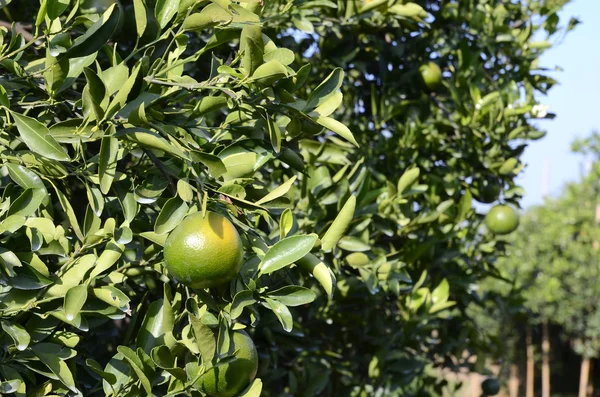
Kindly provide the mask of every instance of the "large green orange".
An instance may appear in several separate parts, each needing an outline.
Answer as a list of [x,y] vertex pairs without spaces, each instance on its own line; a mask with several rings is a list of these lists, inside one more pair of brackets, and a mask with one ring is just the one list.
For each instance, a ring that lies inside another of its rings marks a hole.
[[489,396],[493,396],[499,393],[500,389],[500,384],[497,379],[491,378],[489,378],[484,381],[483,381],[481,386],[483,391],[484,395]]
[[505,205],[495,205],[488,213],[485,218],[485,222],[489,230],[496,234],[502,235],[511,233],[516,230],[519,224],[519,218],[517,213],[512,207]]
[[442,80],[442,72],[439,66],[433,62],[429,62],[424,64],[419,67],[419,71],[421,75],[422,79],[424,83],[428,89],[433,90],[437,89],[440,84]]
[[207,211],[205,217],[199,212],[186,217],[171,233],[166,240],[164,248],[164,256],[166,267],[170,275],[178,281],[191,287],[200,289],[216,287],[229,282],[239,272],[244,254],[242,242],[239,234],[231,222],[226,218],[216,213]]
[[245,389],[256,376],[258,369],[258,354],[255,346],[249,335],[243,331],[235,331],[231,340],[234,345],[232,351],[238,351],[234,360],[228,363],[208,370],[205,374],[201,376],[198,382],[201,390],[211,397],[232,397],[236,396]]

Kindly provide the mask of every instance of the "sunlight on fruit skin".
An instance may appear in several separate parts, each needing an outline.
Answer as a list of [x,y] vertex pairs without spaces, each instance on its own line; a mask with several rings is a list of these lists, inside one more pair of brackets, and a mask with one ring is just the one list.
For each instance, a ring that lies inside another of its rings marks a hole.
[[217,287],[228,282],[239,272],[244,254],[242,242],[238,232],[228,219],[218,214],[207,211],[205,219],[200,212],[189,216],[178,226],[171,233],[167,239],[164,248],[164,256],[166,267],[172,277],[178,281],[191,287],[200,289]]
[[236,357],[232,362],[218,367],[214,370],[210,370],[199,379],[200,388],[209,396],[214,397],[232,397],[236,396],[245,389],[256,376],[258,369],[258,354],[255,346],[249,335],[243,331],[234,331],[232,338],[233,348],[230,350],[237,351]]
[[519,218],[517,213],[512,207],[505,205],[495,205],[488,213],[485,218],[485,222],[489,230],[496,234],[501,235],[510,234],[518,228],[519,224]]

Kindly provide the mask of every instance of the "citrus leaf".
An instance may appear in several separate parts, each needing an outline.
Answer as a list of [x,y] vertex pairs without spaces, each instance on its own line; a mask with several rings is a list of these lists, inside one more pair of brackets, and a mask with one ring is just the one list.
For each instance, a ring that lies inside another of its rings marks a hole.
[[79,395],[81,394],[76,388],[73,376],[67,364],[64,359],[57,355],[55,349],[49,348],[47,343],[40,343],[31,347],[32,352],[38,357],[43,364],[47,366],[54,375],[71,391]]
[[317,235],[302,235],[300,236],[291,236],[277,242],[268,250],[260,264],[259,269],[261,274],[269,274],[282,268],[283,268],[300,259],[310,252],[317,240]]
[[141,383],[148,396],[152,395],[152,386],[149,380],[144,371],[144,367],[143,363],[137,355],[131,348],[124,346],[118,346],[117,351],[122,354],[125,359],[130,366],[134,371]]
[[115,176],[115,175],[119,145],[119,141],[113,137],[107,136],[102,138],[100,150],[99,165],[98,164],[99,169],[100,187],[101,192],[106,195],[109,191]]
[[5,165],[7,168],[10,176],[12,180],[20,186],[25,189],[30,188],[34,188],[45,189],[44,183],[37,173],[31,170],[20,165],[9,163]]
[[283,328],[286,332],[290,332],[293,328],[293,319],[291,314],[287,306],[280,302],[269,298],[264,298],[267,305],[273,312],[280,322]]
[[336,68],[331,73],[319,86],[312,91],[307,100],[305,108],[311,110],[325,103],[331,96],[335,94],[342,84],[344,79],[344,72],[342,68]]
[[319,124],[324,127],[334,132],[353,144],[358,147],[359,146],[352,133],[345,125],[338,121],[332,118],[319,116],[314,120]]
[[20,135],[26,145],[34,152],[46,157],[59,161],[69,161],[70,159],[63,147],[50,135],[47,127],[35,119],[13,112],[11,112]]
[[96,264],[91,274],[90,273],[90,278],[94,278],[112,267],[120,258],[122,254],[124,249],[123,245],[118,243],[114,240],[110,240],[112,241],[108,242],[102,253],[96,262]]
[[247,389],[240,394],[239,397],[259,397],[261,396],[262,388],[263,385],[261,379],[258,378],[253,380],[253,382],[249,385]]
[[356,205],[356,197],[352,194],[346,202],[325,234],[321,239],[322,245],[322,249],[326,251],[332,250],[343,236],[353,219]]
[[188,316],[194,335],[196,342],[201,354],[204,365],[210,365],[216,352],[216,342],[214,334],[212,330],[193,314],[189,313]]
[[23,351],[29,346],[31,338],[28,332],[21,325],[7,322],[8,321],[2,321],[1,324],[3,330],[12,338],[15,343],[15,345],[19,351]]
[[280,302],[287,306],[292,306],[290,307],[298,306],[306,304],[313,302],[316,298],[316,294],[311,290],[307,288],[299,286],[286,286],[281,288],[274,291],[268,293],[267,296]]
[[294,175],[293,177],[289,179],[281,185],[274,189],[255,203],[259,205],[271,201],[284,195],[288,192],[295,181],[298,178]]
[[133,2],[137,36],[138,38],[142,37],[146,29],[147,25],[147,21],[146,6],[143,0],[134,0]]
[[157,0],[155,8],[155,17],[159,24],[161,29],[164,29],[178,12],[180,0]]
[[110,39],[114,33],[118,25],[120,16],[120,10],[118,4],[112,4],[94,24],[81,36],[77,38],[69,49],[66,54],[69,58],[80,58],[94,53],[101,49]]
[[165,234],[172,230],[178,225],[179,225],[186,215],[189,208],[187,204],[178,196],[177,196],[170,199],[165,203],[158,216],[155,223],[154,228],[155,233],[159,235]]
[[64,309],[66,318],[71,321],[75,318],[84,305],[88,295],[87,290],[87,285],[83,284],[70,288],[67,292],[64,299]]
[[300,259],[296,262],[300,269],[314,276],[315,278],[321,285],[328,295],[333,298],[333,294],[336,287],[336,280],[335,276],[329,267],[320,259],[313,254],[309,253],[304,257]]
[[254,293],[249,290],[244,290],[237,293],[234,298],[231,307],[230,314],[232,319],[238,318],[242,313],[244,308],[253,304],[256,303],[256,299],[254,297]]

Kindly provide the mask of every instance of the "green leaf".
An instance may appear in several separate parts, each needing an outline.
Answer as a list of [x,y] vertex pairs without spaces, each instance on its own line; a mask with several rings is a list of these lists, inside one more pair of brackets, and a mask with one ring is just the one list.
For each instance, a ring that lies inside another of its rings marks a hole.
[[339,240],[338,246],[344,250],[355,252],[363,252],[370,251],[371,247],[369,244],[365,243],[360,239],[356,237],[352,236],[344,236]]
[[200,31],[217,25],[220,23],[228,22],[233,20],[233,16],[229,11],[217,4],[211,3],[205,7],[198,13],[191,14],[185,19],[182,26],[185,31]]
[[107,372],[105,372],[102,368],[99,363],[92,359],[87,358],[85,362],[88,367],[95,373],[100,376],[103,380],[107,381],[110,385],[112,385],[116,384],[117,380],[116,376],[114,374]]
[[148,396],[152,395],[152,386],[149,380],[144,371],[144,366],[142,362],[135,352],[131,348],[124,346],[118,346],[117,351],[122,354],[125,359],[130,366],[134,371],[141,383],[144,389]]
[[154,227],[155,233],[159,235],[167,233],[172,230],[178,225],[179,225],[186,215],[189,208],[187,204],[178,196],[176,196],[166,201],[157,218]]
[[247,75],[251,76],[255,71],[263,62],[263,52],[264,44],[261,29],[261,27],[256,25],[248,25],[243,28],[240,37],[240,51],[243,55],[241,65],[245,70]]
[[67,292],[64,299],[64,305],[65,317],[71,322],[79,313],[85,303],[87,299],[88,294],[87,289],[88,289],[87,285],[83,284],[70,288]]
[[23,351],[29,346],[30,342],[30,336],[28,332],[20,324],[10,323],[6,321],[2,321],[1,324],[3,331],[12,338],[16,346],[19,351]]
[[263,385],[261,379],[258,378],[253,380],[251,384],[248,386],[246,390],[241,393],[238,397],[260,397],[261,395]]
[[322,248],[324,251],[328,251],[334,248],[339,241],[344,235],[353,219],[356,205],[356,197],[352,194],[346,202],[325,234],[321,237]]
[[314,120],[319,124],[324,127],[334,132],[353,144],[358,147],[359,146],[352,133],[345,125],[338,121],[332,118],[319,116]]
[[283,268],[300,259],[310,252],[317,240],[317,235],[302,235],[300,236],[291,236],[277,242],[268,250],[260,264],[259,269],[261,274],[269,274],[282,268]]
[[259,66],[254,72],[252,76],[252,80],[264,85],[271,85],[282,78],[287,77],[288,71],[285,65],[276,60],[272,60]]
[[291,231],[294,225],[294,219],[292,211],[287,207],[282,213],[280,217],[279,225],[280,231],[280,240],[285,238]]
[[107,136],[102,138],[99,159],[99,166],[100,189],[102,193],[106,195],[109,191],[115,176],[117,161],[119,146],[119,141],[113,137]]
[[75,386],[75,382],[72,374],[65,360],[58,355],[54,344],[43,343],[39,343],[31,347],[32,352],[38,357],[43,364],[47,366],[50,370],[68,389],[77,394],[81,394]]
[[78,220],[72,207],[69,201],[64,193],[59,189],[51,182],[52,185],[56,193],[60,203],[68,218],[71,226],[77,237],[83,242],[84,237],[79,226]]
[[180,179],[177,183],[177,192],[180,198],[186,202],[190,203],[193,199],[193,190],[191,186],[186,180],[182,179]]
[[24,189],[33,188],[45,189],[45,186],[41,178],[32,170],[17,164],[7,163],[5,165],[12,180]]
[[213,331],[199,319],[189,312],[188,317],[193,331],[196,342],[201,354],[204,365],[210,365],[216,352],[216,340]]
[[67,8],[69,6],[70,0],[46,0],[46,8],[48,17],[52,20],[60,16]]
[[298,18],[294,17],[293,16],[292,21],[295,27],[302,31],[310,34],[314,33],[314,27],[312,23],[307,19],[302,17],[303,18]]
[[110,40],[118,25],[120,16],[120,7],[116,4],[112,4],[94,24],[81,36],[77,38],[69,49],[66,54],[69,58],[80,58],[94,53],[101,49]]
[[173,310],[169,300],[160,299],[151,303],[145,316],[142,324],[138,333],[137,342],[137,346],[143,349],[146,353],[150,353],[154,347],[165,343],[165,335],[173,331],[175,319]]
[[183,159],[188,159],[188,157],[183,153],[181,149],[175,146],[155,132],[150,130],[139,128],[128,128],[119,131],[116,136],[138,144],[143,147],[159,150],[172,154]]
[[405,4],[398,4],[394,5],[388,9],[389,12],[400,16],[404,17],[415,18],[413,17],[427,18],[428,14],[421,6],[415,3],[410,2]]
[[193,151],[194,152],[190,152],[190,155],[193,160],[200,162],[206,166],[213,177],[217,178],[221,176],[227,172],[227,168],[223,161],[218,157],[210,154]]
[[397,189],[397,194],[400,195],[406,190],[416,183],[419,177],[420,173],[420,169],[417,167],[411,168],[404,172],[400,178],[398,182]]
[[281,288],[274,291],[268,293],[267,296],[280,302],[287,306],[291,306],[291,307],[303,305],[313,302],[316,298],[316,294],[311,290],[307,288],[299,286],[286,286]]
[[273,312],[280,322],[283,328],[286,332],[290,332],[293,328],[293,319],[291,314],[287,306],[280,302],[269,298],[264,298],[267,305]]
[[312,91],[307,100],[305,108],[311,110],[323,104],[338,91],[342,84],[344,79],[344,71],[340,68],[336,68],[331,73],[317,88]]
[[134,0],[133,2],[137,36],[138,38],[142,37],[146,29],[147,25],[147,21],[146,6],[143,0]]
[[20,135],[24,142],[32,151],[49,158],[59,161],[70,161],[70,158],[62,146],[50,135],[47,127],[35,119],[13,112],[11,112]]
[[99,257],[93,270],[89,277],[92,279],[109,269],[119,260],[122,255],[124,249],[123,245],[118,243],[114,240],[110,240],[107,244],[102,253]]
[[312,274],[321,285],[328,295],[333,298],[333,294],[336,287],[336,279],[330,268],[320,259],[312,254],[310,253],[296,262],[299,267],[304,271],[310,274]]
[[253,304],[256,303],[256,299],[254,297],[254,293],[249,290],[245,290],[238,292],[235,296],[231,305],[230,314],[231,318],[234,319],[238,318],[242,313],[244,308]]
[[256,204],[262,204],[271,201],[284,195],[288,192],[295,181],[296,181],[297,177],[295,175],[289,179],[281,185],[274,189],[266,195],[256,202]]
[[44,199],[47,195],[47,191],[44,189],[35,188],[33,189],[26,189],[11,205],[7,213],[9,216],[14,215],[27,217],[32,215],[39,207]]
[[157,0],[155,8],[155,17],[159,24],[161,29],[165,28],[177,13],[179,9],[180,0]]
[[133,69],[130,75],[123,85],[119,89],[108,106],[103,120],[108,120],[115,116],[119,110],[120,110],[127,104],[127,100],[134,86],[137,81],[139,73],[141,68],[141,64],[139,62]]

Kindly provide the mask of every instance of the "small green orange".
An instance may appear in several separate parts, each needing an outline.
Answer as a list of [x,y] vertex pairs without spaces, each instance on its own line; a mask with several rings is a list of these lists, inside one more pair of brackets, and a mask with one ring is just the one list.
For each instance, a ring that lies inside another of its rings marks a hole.
[[188,216],[173,230],[166,240],[164,248],[164,258],[166,267],[170,275],[178,281],[191,287],[200,289],[216,287],[224,284],[233,279],[240,269],[244,255],[243,246],[240,236],[233,224],[225,217],[216,213],[207,211],[204,218],[200,212]]
[[258,370],[258,354],[255,346],[249,335],[243,331],[235,331],[231,339],[233,346],[232,351],[237,351],[234,360],[228,363],[209,369],[198,381],[200,389],[209,396],[214,397],[232,397],[236,396],[244,390],[255,378]]
[[484,380],[481,385],[484,395],[489,396],[493,396],[499,393],[500,389],[500,384],[497,379],[491,378],[487,378],[489,379]]
[[424,64],[419,67],[419,71],[421,75],[423,81],[425,85],[428,89],[433,90],[437,89],[440,84],[442,80],[442,72],[439,66],[433,62],[429,62]]
[[511,233],[519,227],[519,218],[517,212],[512,207],[505,205],[495,205],[488,213],[485,218],[485,222],[489,230],[496,234],[503,235]]

